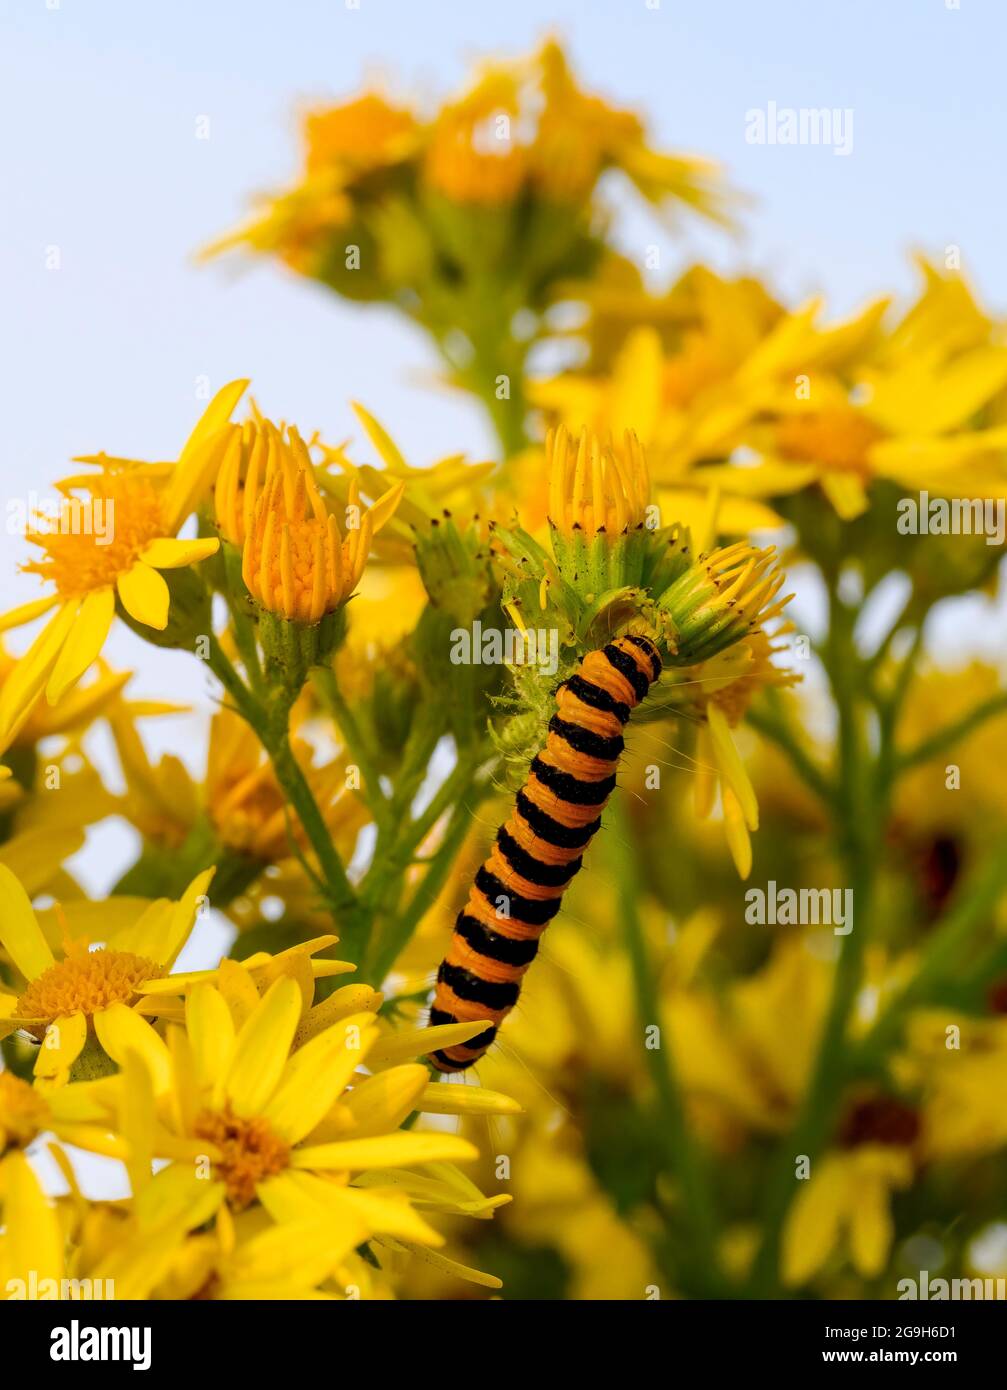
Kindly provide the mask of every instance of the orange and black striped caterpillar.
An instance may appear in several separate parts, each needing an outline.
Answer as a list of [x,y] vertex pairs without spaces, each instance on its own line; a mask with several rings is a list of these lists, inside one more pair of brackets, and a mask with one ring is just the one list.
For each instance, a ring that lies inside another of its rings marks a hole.
[[461,1072],[480,1059],[493,1042],[499,1026],[518,1000],[522,978],[537,953],[539,937],[559,910],[564,891],[581,866],[583,852],[600,826],[601,814],[616,783],[616,765],[625,745],[621,733],[632,712],[661,674],[661,662],[655,643],[643,636],[623,636],[584,657],[577,672],[561,684],[556,694],[557,711],[550,721],[546,745],[535,758],[508,820],[499,828],[493,849],[477,873],[466,903],[457,918],[449,951],[439,967],[430,1025],[486,1020],[487,1028],[464,1044],[433,1051],[428,1058],[439,1072]]

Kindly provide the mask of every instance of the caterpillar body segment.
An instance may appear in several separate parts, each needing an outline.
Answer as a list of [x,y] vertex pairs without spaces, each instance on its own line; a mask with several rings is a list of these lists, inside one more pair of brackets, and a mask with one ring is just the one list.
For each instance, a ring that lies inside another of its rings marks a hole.
[[431,1064],[441,1072],[461,1072],[480,1059],[493,1042],[498,1028],[519,998],[522,978],[536,956],[540,935],[559,910],[564,890],[580,868],[583,854],[601,823],[601,815],[615,784],[624,726],[662,670],[656,644],[643,636],[623,636],[583,657],[578,671],[559,687],[545,745],[536,756],[507,821],[499,828],[492,850],[478,872],[455,925],[449,950],[439,968],[430,1025],[485,1020],[487,1028],[464,1044],[429,1053]]

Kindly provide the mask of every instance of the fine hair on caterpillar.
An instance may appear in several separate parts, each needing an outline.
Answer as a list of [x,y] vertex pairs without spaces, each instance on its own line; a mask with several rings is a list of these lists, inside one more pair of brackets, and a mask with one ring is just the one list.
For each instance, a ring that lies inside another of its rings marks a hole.
[[559,685],[545,743],[534,759],[507,821],[499,828],[493,848],[478,871],[454,927],[450,948],[439,968],[429,1025],[485,1021],[486,1028],[467,1042],[429,1053],[429,1060],[439,1072],[462,1072],[480,1059],[494,1041],[499,1026],[517,1003],[524,975],[537,954],[540,935],[559,910],[565,889],[581,867],[583,854],[599,828],[604,807],[615,786],[617,766],[624,747],[622,732],[632,713],[661,674],[661,660],[655,643],[648,637],[627,634],[584,656],[575,672]]

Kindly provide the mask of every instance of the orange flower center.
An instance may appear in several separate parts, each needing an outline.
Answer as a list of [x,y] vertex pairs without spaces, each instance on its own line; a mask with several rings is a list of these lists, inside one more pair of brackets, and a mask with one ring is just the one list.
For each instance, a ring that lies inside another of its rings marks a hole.
[[28,1084],[8,1071],[2,1071],[0,1075],[0,1154],[10,1147],[25,1147],[49,1126],[49,1108],[45,1100]]
[[68,956],[65,960],[55,963],[30,983],[18,1001],[14,1017],[50,1020],[80,1012],[90,1016],[116,1002],[132,1003],[144,981],[165,975],[163,966],[127,951],[101,949]]
[[870,448],[883,437],[882,431],[857,411],[836,409],[792,416],[780,422],[777,429],[777,441],[780,454],[786,459],[816,463],[828,470],[852,472],[864,475],[868,472],[867,455]]
[[129,571],[148,543],[165,535],[159,494],[150,480],[131,474],[103,474],[77,489],[85,495],[65,497],[57,517],[41,519],[44,523],[28,537],[45,551],[45,557],[22,565],[25,572],[33,572],[54,583],[63,597],[77,597],[112,585],[119,576]]
[[260,1116],[246,1119],[235,1115],[228,1109],[221,1111],[204,1111],[196,1118],[194,1136],[208,1141],[215,1149],[214,1167],[216,1174],[226,1187],[229,1203],[236,1209],[242,1209],[253,1201],[257,1183],[284,1170],[288,1166],[290,1150],[289,1145],[272,1131],[267,1121]]

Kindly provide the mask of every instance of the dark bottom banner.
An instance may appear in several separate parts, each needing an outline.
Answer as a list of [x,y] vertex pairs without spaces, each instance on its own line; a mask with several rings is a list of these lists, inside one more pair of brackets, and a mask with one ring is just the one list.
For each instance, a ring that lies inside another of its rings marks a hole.
[[1007,1328],[1004,1304],[996,1301],[876,1302],[780,1302],[547,1303],[491,1301],[455,1307],[414,1302],[329,1304],[325,1302],[108,1303],[75,1300],[8,1302],[4,1327],[4,1344],[16,1353],[20,1375],[50,1368],[51,1382],[83,1375],[147,1372],[205,1376],[212,1365],[232,1376],[248,1371],[260,1377],[281,1371],[301,1378],[307,1371],[365,1366],[372,1372],[413,1374],[430,1354],[429,1336],[448,1339],[459,1364],[482,1364],[490,1337],[498,1344],[500,1335],[560,1337],[565,1362],[603,1343],[632,1351],[632,1360],[653,1370],[704,1367],[762,1372],[888,1366],[979,1369],[997,1362]]

